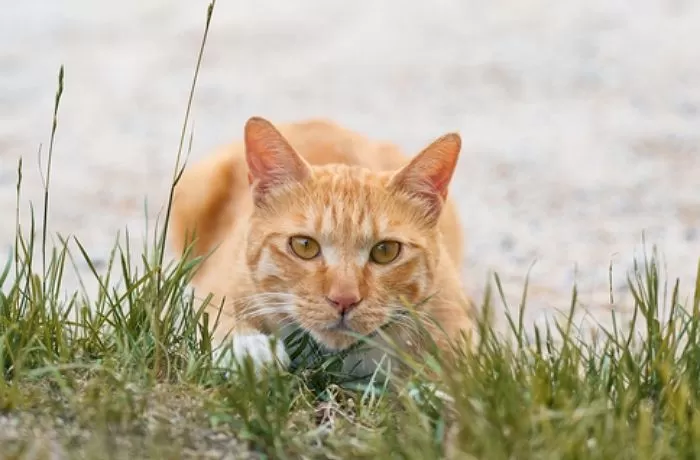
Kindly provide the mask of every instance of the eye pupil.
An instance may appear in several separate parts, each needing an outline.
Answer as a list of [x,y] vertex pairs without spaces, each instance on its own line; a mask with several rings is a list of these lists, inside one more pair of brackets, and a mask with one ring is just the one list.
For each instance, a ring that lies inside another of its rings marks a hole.
[[370,259],[375,263],[383,265],[391,263],[397,258],[400,253],[401,248],[401,244],[395,241],[384,241],[375,245],[370,252]]
[[314,258],[320,254],[320,244],[311,238],[300,236],[295,236],[290,238],[289,242],[289,246],[292,252],[301,259],[309,260]]

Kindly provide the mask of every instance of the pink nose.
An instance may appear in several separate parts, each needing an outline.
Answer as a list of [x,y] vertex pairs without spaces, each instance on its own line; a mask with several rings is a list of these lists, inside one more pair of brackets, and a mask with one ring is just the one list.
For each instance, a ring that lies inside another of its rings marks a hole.
[[354,308],[360,303],[362,299],[355,295],[337,295],[330,297],[326,297],[326,299],[332,307],[333,306],[340,314],[345,314]]

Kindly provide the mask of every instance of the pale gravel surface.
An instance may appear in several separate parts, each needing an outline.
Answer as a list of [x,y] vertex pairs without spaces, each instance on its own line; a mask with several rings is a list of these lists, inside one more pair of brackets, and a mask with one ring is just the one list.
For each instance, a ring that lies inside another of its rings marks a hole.
[[[211,148],[240,136],[244,120],[254,113],[278,121],[325,115],[368,134],[394,140],[412,153],[446,130],[460,130],[465,143],[453,190],[469,235],[469,279],[479,293],[490,269],[499,271],[512,302],[516,302],[530,263],[537,260],[532,271],[528,321],[540,320],[555,307],[567,307],[574,278],[579,282],[582,301],[601,322],[608,319],[608,265],[614,261],[614,288],[619,291],[645,231],[648,244],[658,244],[673,276],[680,276],[688,294],[700,251],[700,1],[525,0],[359,1],[349,2],[260,0],[253,2],[220,1],[215,12],[193,112],[195,130],[193,158],[202,158]],[[163,200],[171,173],[190,82],[204,22],[206,2],[161,0],[115,2],[27,0],[20,2],[0,1],[0,244],[9,249],[14,229],[15,173],[18,156],[25,157],[25,198],[40,199],[36,150],[48,138],[57,70],[62,62],[66,68],[66,88],[60,114],[52,188],[51,230],[78,236],[93,257],[104,260],[118,230],[127,226],[136,237],[144,227],[143,198],[148,197],[152,218]]]

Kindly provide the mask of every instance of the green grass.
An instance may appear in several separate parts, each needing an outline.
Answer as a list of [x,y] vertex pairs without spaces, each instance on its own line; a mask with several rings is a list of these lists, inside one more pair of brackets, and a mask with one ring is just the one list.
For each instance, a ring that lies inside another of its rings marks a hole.
[[[31,208],[26,226],[20,224],[22,164],[18,165],[16,249],[0,272],[0,458],[183,458],[301,458],[539,458],[698,458],[700,454],[700,263],[692,300],[680,299],[678,282],[667,296],[656,255],[640,261],[628,278],[635,309],[633,324],[599,334],[595,342],[582,342],[570,319],[527,338],[522,320],[526,297],[511,321],[510,340],[498,335],[486,320],[481,321],[479,346],[449,366],[436,352],[416,359],[402,358],[409,373],[385,381],[350,382],[337,370],[338,357],[329,356],[289,371],[272,371],[257,380],[248,366],[235,375],[226,374],[212,363],[210,339],[204,324],[215,320],[201,314],[186,286],[197,262],[165,262],[164,231],[153,229],[153,239],[134,259],[128,233],[116,241],[106,268],[98,271],[77,238],[65,238],[52,245],[47,234],[53,140],[63,84],[61,68],[44,181],[40,231]],[[64,273],[80,261],[87,263],[100,287],[97,293],[63,291]],[[183,126],[173,182],[179,177],[187,132],[187,118]],[[427,363],[439,376],[432,380],[422,375],[417,362]],[[493,296],[487,295],[483,304],[484,319],[492,309]],[[666,321],[661,319],[663,306],[671,307]],[[433,390],[439,389],[450,397],[437,397]],[[568,318],[573,318],[576,290]],[[629,333],[639,326],[644,334]],[[207,13],[207,29],[214,5]]]

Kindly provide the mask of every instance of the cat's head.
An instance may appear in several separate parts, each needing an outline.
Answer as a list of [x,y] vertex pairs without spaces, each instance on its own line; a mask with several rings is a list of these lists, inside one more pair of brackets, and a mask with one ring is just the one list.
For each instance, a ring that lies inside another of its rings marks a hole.
[[378,173],[363,168],[337,164],[321,166],[310,166],[270,123],[260,118],[251,118],[245,126],[246,155],[254,207],[248,239],[247,262],[258,289],[269,302],[259,304],[264,311],[278,313],[309,332],[321,343],[331,349],[344,349],[357,340],[348,331],[367,336],[384,325],[402,318],[406,303],[417,303],[432,295],[439,254],[439,234],[437,225],[462,144],[458,134],[448,134],[436,140],[399,170]]

